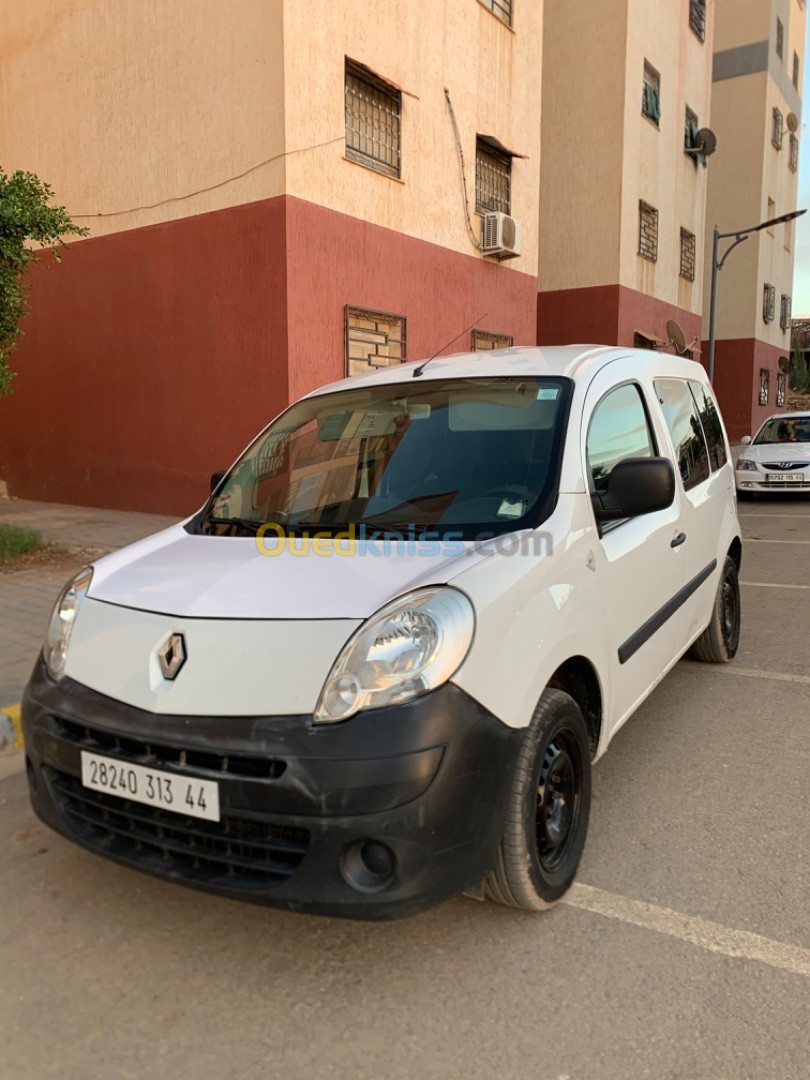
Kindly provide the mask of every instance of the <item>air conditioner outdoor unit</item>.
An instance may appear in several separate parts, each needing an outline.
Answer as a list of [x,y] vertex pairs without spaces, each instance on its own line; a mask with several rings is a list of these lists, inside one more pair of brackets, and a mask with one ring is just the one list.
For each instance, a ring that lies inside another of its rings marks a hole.
[[521,226],[517,220],[500,212],[489,212],[484,215],[482,235],[482,250],[485,255],[494,255],[501,259],[506,259],[521,256]]

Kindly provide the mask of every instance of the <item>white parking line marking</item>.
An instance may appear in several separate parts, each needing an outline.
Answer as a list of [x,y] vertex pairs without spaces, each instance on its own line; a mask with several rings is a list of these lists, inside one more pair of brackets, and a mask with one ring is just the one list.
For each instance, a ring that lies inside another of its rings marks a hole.
[[810,540],[786,540],[782,539],[774,540],[751,538],[744,538],[744,543],[783,544],[806,544],[810,545]]
[[787,589],[807,590],[810,589],[810,585],[788,584],[783,584],[756,582],[740,581],[740,586],[761,587]]
[[746,931],[729,928],[713,922],[602,890],[585,884],[575,883],[561,902],[571,906],[682,940],[709,951],[737,959],[760,962],[790,973],[810,978],[810,949],[786,944]]
[[681,664],[686,664],[690,667],[699,668],[704,671],[727,676],[740,676],[758,678],[769,680],[798,683],[804,685],[810,685],[810,676],[755,669],[748,669],[734,666],[704,664],[694,661],[681,661]]

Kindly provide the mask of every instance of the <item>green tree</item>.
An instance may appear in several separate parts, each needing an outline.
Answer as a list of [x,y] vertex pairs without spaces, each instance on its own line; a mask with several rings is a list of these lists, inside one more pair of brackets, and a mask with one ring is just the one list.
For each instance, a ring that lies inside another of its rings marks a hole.
[[86,236],[89,230],[75,224],[63,207],[49,206],[52,189],[34,174],[18,170],[8,176],[0,166],[0,396],[10,393],[14,375],[7,362],[22,333],[18,325],[28,312],[25,271],[29,264],[39,258],[38,250],[31,243],[51,249],[57,261],[61,261],[60,248],[64,246],[63,237],[70,235]]

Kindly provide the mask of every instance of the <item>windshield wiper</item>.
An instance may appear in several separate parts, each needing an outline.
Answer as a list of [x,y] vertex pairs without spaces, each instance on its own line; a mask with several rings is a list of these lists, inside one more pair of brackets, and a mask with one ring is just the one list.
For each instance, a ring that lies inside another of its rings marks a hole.
[[205,523],[207,527],[218,524],[237,527],[243,529],[252,535],[257,535],[259,528],[265,523],[260,521],[256,521],[239,517],[217,517],[211,516],[206,519]]

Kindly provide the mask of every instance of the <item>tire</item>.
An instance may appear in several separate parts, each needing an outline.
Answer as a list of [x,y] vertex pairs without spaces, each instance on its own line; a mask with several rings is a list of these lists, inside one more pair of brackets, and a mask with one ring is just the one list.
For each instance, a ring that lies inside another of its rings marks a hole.
[[735,655],[739,644],[741,621],[740,591],[737,566],[731,557],[727,556],[724,563],[710,623],[691,647],[690,654],[694,659],[704,662],[719,663],[729,662]]
[[563,896],[573,881],[585,845],[591,798],[591,767],[589,737],[581,711],[572,697],[558,689],[546,689],[540,698],[521,746],[508,800],[496,863],[484,882],[485,895],[500,903],[532,911],[545,910]]

